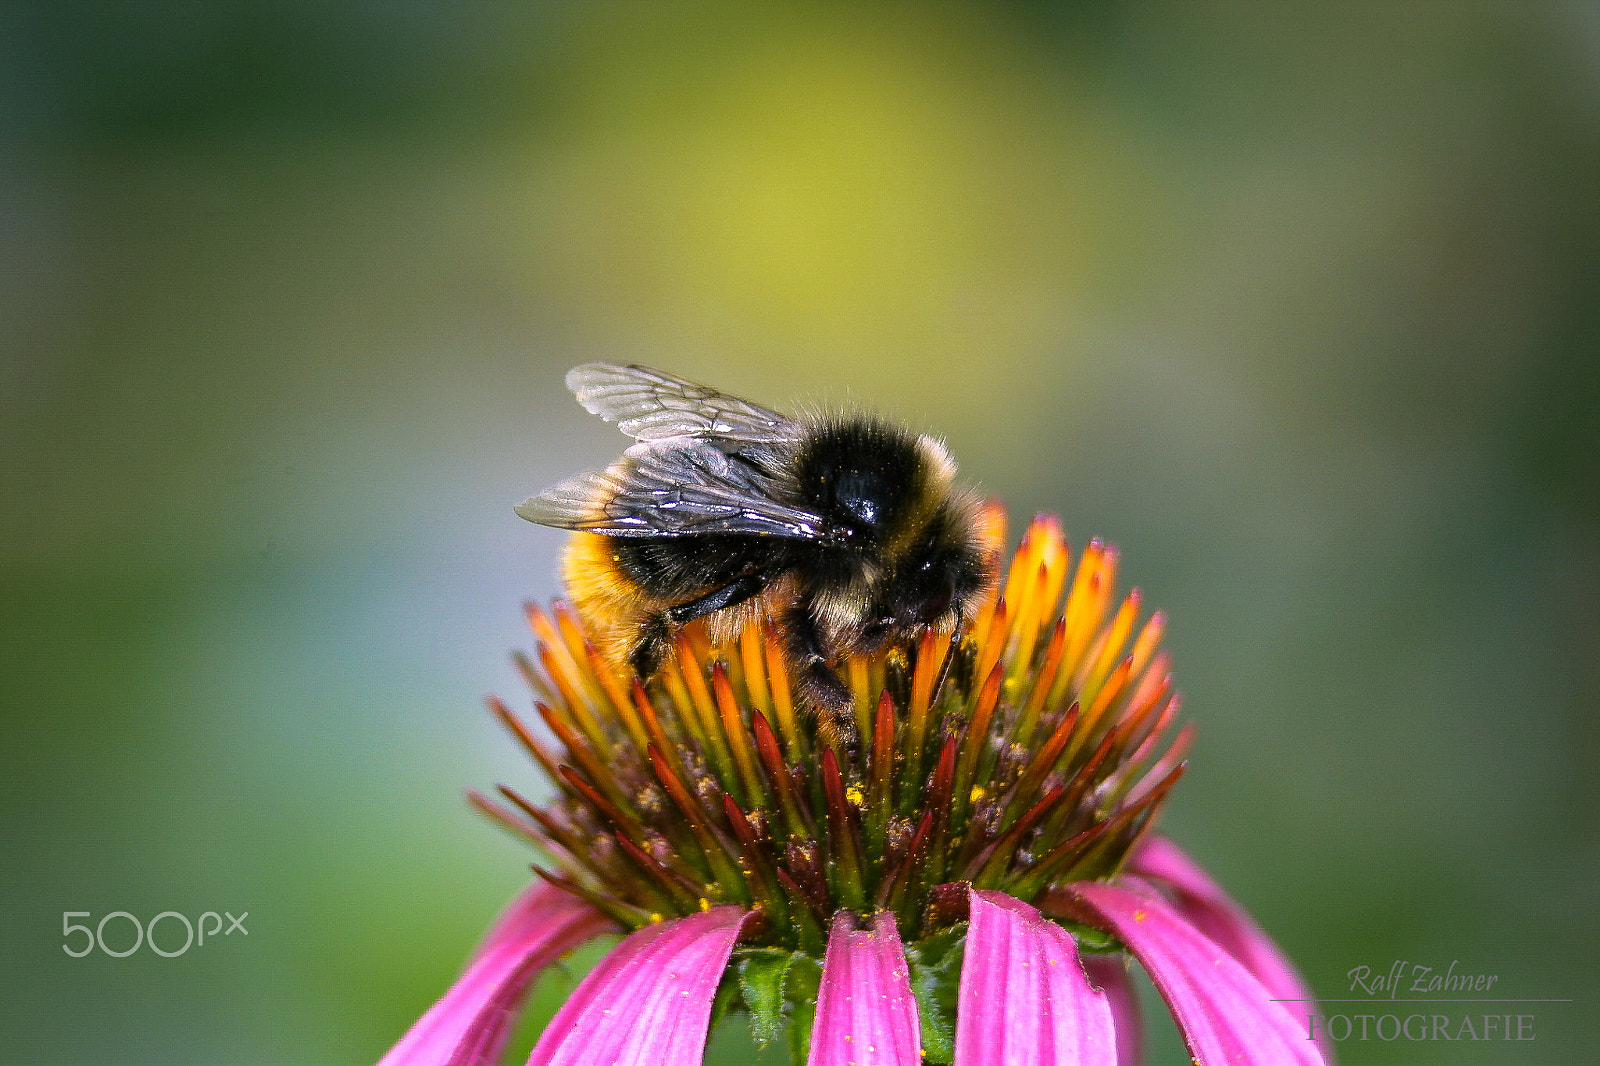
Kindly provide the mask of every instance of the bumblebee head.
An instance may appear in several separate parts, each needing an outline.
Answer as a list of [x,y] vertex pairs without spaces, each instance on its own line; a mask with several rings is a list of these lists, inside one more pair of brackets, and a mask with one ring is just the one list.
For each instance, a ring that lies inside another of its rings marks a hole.
[[798,455],[793,468],[800,498],[842,536],[814,561],[812,577],[821,593],[819,615],[839,643],[870,651],[928,625],[947,630],[965,613],[966,605],[993,580],[994,554],[981,534],[977,501],[955,487],[955,465],[940,442],[870,416],[853,416],[819,424]]
[[879,622],[895,632],[906,633],[926,625],[945,630],[969,613],[968,605],[993,582],[994,556],[978,533],[976,505],[962,496],[943,501],[923,530],[894,561],[879,598]]

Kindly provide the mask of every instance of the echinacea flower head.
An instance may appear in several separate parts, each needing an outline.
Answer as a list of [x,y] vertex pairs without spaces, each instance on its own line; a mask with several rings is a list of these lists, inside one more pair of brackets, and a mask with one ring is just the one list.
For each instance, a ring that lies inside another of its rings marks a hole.
[[[998,586],[966,626],[836,664],[853,694],[857,743],[847,745],[796,704],[789,666],[770,628],[752,623],[729,645],[712,645],[698,624],[682,629],[664,665],[648,683],[609,667],[569,609],[529,607],[536,652],[517,661],[533,691],[542,734],[497,699],[490,706],[538,764],[556,793],[543,803],[503,785],[498,799],[471,793],[477,807],[540,850],[537,878],[491,930],[460,980],[387,1056],[383,1065],[496,1062],[520,1002],[539,971],[575,945],[607,931],[626,934],[565,1003],[538,1041],[529,1063],[700,1063],[711,1025],[743,1015],[762,1044],[787,1030],[793,1062],[839,1065],[1127,1063],[1139,1061],[1138,1015],[1127,960],[1143,964],[1199,1063],[1322,1063],[1322,1053],[1279,1001],[1310,999],[1289,963],[1253,922],[1181,850],[1150,832],[1184,765],[1192,728],[1173,728],[1179,705],[1161,643],[1163,616],[1141,618],[1139,593],[1116,596],[1117,551],[1095,540],[1075,560],[1054,519],[1033,521]],[[1003,516],[990,509],[989,535],[1003,543]]]

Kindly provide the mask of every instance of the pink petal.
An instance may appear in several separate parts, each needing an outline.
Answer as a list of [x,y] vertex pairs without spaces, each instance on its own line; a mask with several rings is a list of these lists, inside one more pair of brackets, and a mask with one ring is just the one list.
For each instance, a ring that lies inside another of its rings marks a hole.
[[1135,1066],[1142,1061],[1142,1034],[1141,1017],[1136,993],[1126,968],[1126,956],[1119,953],[1115,955],[1089,954],[1082,957],[1084,968],[1091,982],[1103,990],[1110,1004],[1116,1041],[1116,1062],[1125,1066]]
[[559,956],[613,927],[611,920],[592,906],[564,891],[541,881],[527,888],[510,906],[457,982],[383,1058],[378,1066],[486,1066],[497,1061],[523,998],[536,975]]
[[537,933],[549,924],[550,908],[553,902],[573,899],[572,894],[540,878],[536,879],[508,903],[490,926],[472,952],[471,958],[475,960],[501,943],[520,940]]
[[1112,1008],[1106,996],[1092,986],[1083,971],[1073,937],[1029,906],[997,891],[970,891],[970,922],[960,980],[954,1058],[956,1066],[1053,1066],[1058,1063],[1111,1063],[1117,1047]]
[[[1170,840],[1149,835],[1131,858],[1127,867],[1129,873],[1152,878],[1171,888],[1176,908],[1195,928],[1226,950],[1268,989],[1294,1015],[1316,1013],[1315,1000],[1290,961],[1252,918],[1208,874]],[[1319,1042],[1326,1060],[1333,1062],[1331,1044],[1319,1028]]]
[[918,1066],[920,1059],[919,1022],[903,948],[892,913],[878,913],[867,930],[856,930],[854,916],[842,911],[833,918],[825,956],[813,1030],[808,1066]]
[[1081,881],[1067,886],[1055,897],[1090,923],[1112,931],[1143,964],[1174,1015],[1195,1062],[1211,1066],[1227,1063],[1268,1066],[1290,1063],[1319,1066],[1325,1062],[1306,1032],[1272,996],[1271,992],[1223,949],[1199,932],[1152,890],[1147,897],[1125,887]]
[[748,912],[738,907],[720,906],[704,912],[647,926],[628,936],[587,975],[542,1034],[528,1061],[529,1066],[698,1066],[702,1061],[713,997]]

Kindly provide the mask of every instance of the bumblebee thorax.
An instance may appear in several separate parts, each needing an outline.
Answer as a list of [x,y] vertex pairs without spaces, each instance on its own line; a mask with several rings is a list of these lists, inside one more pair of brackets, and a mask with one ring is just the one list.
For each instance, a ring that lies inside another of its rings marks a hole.
[[792,469],[795,485],[805,503],[836,527],[849,531],[856,550],[884,549],[904,537],[907,527],[921,524],[930,487],[942,484],[941,471],[930,467],[921,439],[897,426],[872,417],[857,416],[821,423],[797,451]]

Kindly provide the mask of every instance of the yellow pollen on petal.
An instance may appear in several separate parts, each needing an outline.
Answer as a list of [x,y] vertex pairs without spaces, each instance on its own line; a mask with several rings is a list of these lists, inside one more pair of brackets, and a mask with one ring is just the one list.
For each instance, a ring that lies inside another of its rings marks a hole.
[[1135,911],[1134,916],[1135,921],[1140,922],[1146,921],[1147,913],[1142,911]]
[[975,804],[987,795],[987,790],[981,785],[975,785],[971,790],[969,796],[969,801]]
[[852,806],[859,807],[864,806],[865,800],[864,792],[857,785],[851,785],[846,788],[845,794],[848,801]]

